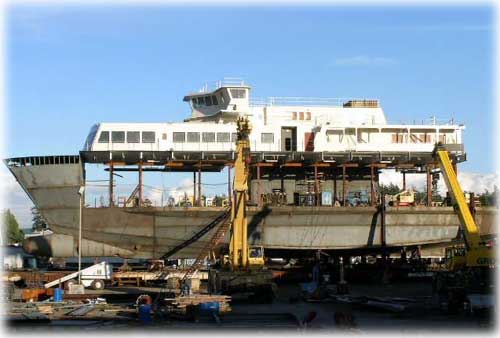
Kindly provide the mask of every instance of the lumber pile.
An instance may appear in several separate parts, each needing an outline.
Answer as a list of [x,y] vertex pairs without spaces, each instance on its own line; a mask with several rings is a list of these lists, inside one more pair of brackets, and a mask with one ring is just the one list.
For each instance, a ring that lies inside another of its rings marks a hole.
[[165,300],[169,309],[169,312],[182,315],[187,315],[191,312],[199,310],[200,304],[211,303],[218,303],[218,313],[227,313],[231,311],[231,308],[229,304],[231,300],[231,296],[220,295],[216,295],[194,294],[196,295],[183,296],[179,296],[174,298],[166,299]]

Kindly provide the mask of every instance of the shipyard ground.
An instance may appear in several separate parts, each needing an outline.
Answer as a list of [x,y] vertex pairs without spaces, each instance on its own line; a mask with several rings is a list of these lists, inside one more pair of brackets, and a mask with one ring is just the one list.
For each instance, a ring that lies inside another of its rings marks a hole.
[[[234,301],[231,305],[232,311],[217,319],[210,316],[201,316],[195,321],[178,320],[171,318],[161,320],[155,319],[148,326],[140,322],[132,309],[129,317],[115,316],[111,311],[102,317],[96,316],[74,320],[55,320],[43,322],[12,321],[7,325],[10,332],[28,332],[35,326],[37,330],[58,331],[85,330],[135,331],[140,332],[147,330],[163,330],[186,332],[191,331],[200,333],[200,330],[249,330],[253,333],[279,330],[293,332],[343,332],[374,333],[379,332],[402,333],[439,333],[492,332],[494,325],[492,316],[474,316],[467,314],[449,314],[443,311],[432,294],[432,283],[428,280],[410,281],[387,284],[379,283],[358,283],[350,285],[350,296],[381,297],[401,298],[408,302],[404,310],[396,313],[384,310],[345,303],[340,303],[329,297],[319,300],[305,300],[298,297],[301,291],[298,283],[279,285],[277,291],[276,298],[272,304],[252,304]],[[139,294],[156,294],[162,289],[147,287],[122,287],[112,288],[98,292],[99,296],[107,299],[109,304],[117,305],[133,304]],[[88,290],[86,297],[97,295],[96,291]],[[335,290],[335,285],[329,285],[328,290]]]

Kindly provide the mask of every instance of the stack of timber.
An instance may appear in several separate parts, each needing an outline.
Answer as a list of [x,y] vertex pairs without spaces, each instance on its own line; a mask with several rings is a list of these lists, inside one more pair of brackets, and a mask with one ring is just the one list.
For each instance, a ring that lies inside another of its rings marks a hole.
[[231,300],[231,296],[219,295],[197,294],[193,295],[185,296],[180,296],[173,298],[165,299],[168,305],[170,312],[176,314],[183,315],[187,315],[190,310],[194,308],[198,308],[200,304],[209,303],[219,303],[219,312],[220,314],[231,312],[231,308],[229,304]]

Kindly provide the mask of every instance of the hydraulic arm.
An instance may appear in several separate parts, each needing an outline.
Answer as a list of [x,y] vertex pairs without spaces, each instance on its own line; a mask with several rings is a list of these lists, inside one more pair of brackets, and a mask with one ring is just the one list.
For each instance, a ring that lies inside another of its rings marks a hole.
[[234,165],[234,198],[231,217],[232,222],[232,233],[230,245],[230,257],[232,269],[245,268],[248,263],[247,219],[246,214],[246,196],[248,189],[248,177],[249,173],[248,162],[248,158],[250,154],[250,147],[249,140],[250,128],[248,120],[240,118],[237,122],[238,131],[237,148],[237,154]]
[[462,232],[463,233],[466,247],[466,265],[469,267],[488,266],[493,264],[493,250],[485,245],[481,240],[478,227],[471,213],[463,192],[454,169],[447,150],[438,146],[435,153],[440,168],[455,209],[458,215]]

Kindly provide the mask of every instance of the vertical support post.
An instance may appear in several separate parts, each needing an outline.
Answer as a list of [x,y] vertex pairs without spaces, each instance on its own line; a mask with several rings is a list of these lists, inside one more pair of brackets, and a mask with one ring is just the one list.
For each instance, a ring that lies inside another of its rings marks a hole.
[[426,204],[427,206],[431,206],[432,196],[432,182],[431,169],[430,165],[427,165],[426,168],[426,183],[427,199]]
[[138,194],[139,198],[138,205],[140,207],[142,206],[143,196],[143,166],[142,162],[139,162],[138,166],[139,172],[139,187]]
[[406,189],[406,171],[404,170],[402,171],[403,179],[403,183],[402,190],[405,191]]
[[381,220],[380,225],[381,223],[381,230],[380,234],[381,238],[381,245],[383,250],[383,254],[385,258],[386,252],[385,253],[386,247],[386,221],[385,216],[386,209],[385,200],[385,196],[382,195],[381,202],[380,207],[379,205],[380,210]]
[[335,201],[337,198],[337,170],[336,166],[333,170],[333,192],[332,203],[332,207],[336,206],[335,205]]
[[315,205],[317,206],[321,205],[319,203],[319,196],[318,177],[318,171],[317,164],[314,164],[314,183],[315,201]]
[[114,170],[113,163],[114,162],[110,162],[109,165],[109,207],[113,207],[114,205],[114,201],[113,197],[114,193],[114,175],[113,168]]
[[79,271],[78,278],[78,284],[81,284],[81,268],[82,248],[82,222],[83,202],[83,193],[82,188],[80,188],[79,195],[79,231],[78,252],[78,273]]
[[259,209],[262,205],[262,192],[261,177],[260,166],[258,162],[256,168],[257,172],[258,188],[258,195],[257,202]]
[[342,165],[342,178],[343,182],[342,189],[342,194],[343,206],[346,206],[346,169],[345,165]]
[[375,206],[376,204],[375,192],[374,185],[374,166],[372,165],[370,165],[370,177],[371,187],[370,185],[371,191],[371,196],[370,194],[371,202],[371,206]]
[[202,166],[201,165],[201,161],[199,162],[198,175],[198,193],[197,206],[201,206],[202,195],[201,190],[201,170]]
[[197,205],[196,204],[197,194],[196,190],[197,191],[196,187],[197,185],[196,175],[196,171],[193,171],[193,206]]
[[227,166],[228,172],[228,177],[227,175],[228,181],[228,204],[231,205],[232,205],[232,197],[231,180],[231,166],[229,165]]

